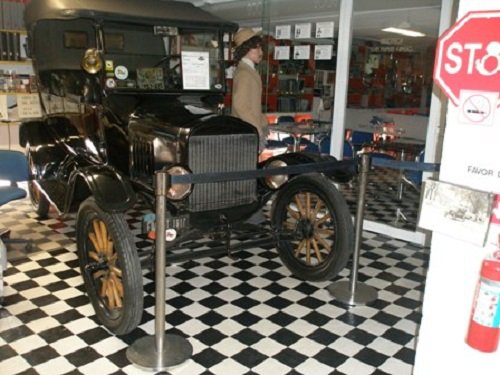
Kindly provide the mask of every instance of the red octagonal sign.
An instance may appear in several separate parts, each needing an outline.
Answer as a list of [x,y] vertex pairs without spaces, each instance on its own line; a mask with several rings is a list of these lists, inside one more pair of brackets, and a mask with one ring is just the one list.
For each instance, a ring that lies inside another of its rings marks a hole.
[[454,105],[458,106],[460,101],[460,90],[472,90],[496,92],[500,92],[500,11],[482,11],[468,13],[443,34],[438,40],[434,71],[434,80],[442,89]]

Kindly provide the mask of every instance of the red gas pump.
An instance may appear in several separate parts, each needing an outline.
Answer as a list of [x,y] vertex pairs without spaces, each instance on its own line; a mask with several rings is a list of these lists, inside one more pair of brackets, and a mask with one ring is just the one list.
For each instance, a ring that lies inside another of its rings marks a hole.
[[483,352],[493,352],[497,350],[500,334],[500,250],[498,250],[483,260],[480,273],[480,277],[476,289],[474,299],[466,341],[469,346]]

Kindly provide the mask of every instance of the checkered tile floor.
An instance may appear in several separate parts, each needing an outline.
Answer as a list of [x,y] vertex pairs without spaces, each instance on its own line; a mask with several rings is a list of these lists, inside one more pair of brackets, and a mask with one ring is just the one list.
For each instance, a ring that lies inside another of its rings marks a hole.
[[[403,182],[403,193],[401,201],[397,198],[399,185],[401,180],[398,170],[378,167],[374,167],[368,174],[368,181],[365,198],[366,205],[364,213],[364,219],[393,226],[409,231],[415,231],[417,227],[417,223],[420,200],[420,192],[413,187]],[[353,216],[356,212],[356,208],[359,194],[358,183],[340,185],[340,189],[347,201]]]
[[[421,317],[421,303],[429,250],[372,233],[364,232],[360,260],[359,280],[378,290],[378,299],[371,305],[346,309],[331,297],[327,289],[331,282],[309,283],[295,278],[281,263],[274,249],[257,248],[239,253],[237,260],[226,257],[208,258],[167,266],[166,330],[187,338],[193,347],[193,355],[187,362],[169,371],[174,375],[219,374],[223,375],[258,374],[354,375],[375,374],[409,375],[412,371],[416,335]],[[26,199],[0,207],[0,227],[7,226],[12,229],[13,235],[32,238],[35,244],[33,252],[11,260],[4,276],[5,287],[3,305],[0,309],[0,375],[27,374],[141,374],[146,373],[129,363],[125,354],[128,347],[140,337],[154,334],[154,275],[148,271],[144,271],[145,309],[140,326],[129,335],[117,337],[98,324],[84,291],[75,251],[74,234],[74,217],[56,218],[53,214],[49,220],[37,221]],[[131,215],[128,221],[134,229],[139,227],[138,215]],[[338,278],[348,278],[350,265]]]

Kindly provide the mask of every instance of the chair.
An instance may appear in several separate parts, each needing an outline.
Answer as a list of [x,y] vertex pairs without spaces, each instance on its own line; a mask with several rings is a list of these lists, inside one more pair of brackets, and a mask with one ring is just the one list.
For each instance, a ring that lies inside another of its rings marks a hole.
[[267,121],[269,125],[271,125],[276,124],[278,120],[278,116],[277,115],[267,114],[266,115]]
[[283,123],[294,123],[294,117],[289,115],[282,115],[278,117],[277,122],[278,124]]
[[297,114],[295,115],[294,116],[294,122],[297,123],[305,122],[309,122],[313,120],[313,118],[311,114]]
[[353,145],[355,152],[361,151],[362,150],[364,145],[373,143],[374,136],[373,133],[369,132],[359,131],[352,131],[351,136],[349,140],[352,145]]
[[[412,170],[406,170],[404,173],[403,177],[403,181],[407,184],[413,187],[416,191],[420,191],[420,189],[422,182],[423,177],[423,173],[422,171]],[[425,149],[424,149],[416,156],[415,161],[415,162],[419,163],[424,161],[425,155]]]
[[[298,148],[300,150],[305,150],[311,152],[319,152],[319,149],[317,145],[316,145],[311,141],[303,137],[300,137]],[[295,145],[295,138],[291,136],[287,136],[281,141],[291,147]]]
[[331,138],[328,134],[328,136],[325,136],[320,142],[320,153],[325,154],[330,154],[330,150]]
[[[343,158],[344,160],[349,159],[353,159],[355,156],[354,149],[352,145],[348,140],[344,140],[343,147]],[[330,136],[326,136],[321,140],[320,145],[320,153],[325,154],[330,154],[331,137]]]
[[344,140],[343,149],[343,159],[354,159],[356,156],[354,149],[354,147],[350,141]]
[[[27,194],[25,190],[18,186],[18,183],[29,179],[29,169],[27,160],[24,154],[18,151],[6,150],[0,150],[0,181],[7,181],[9,184],[0,186],[0,206],[15,200],[25,198]],[[32,240],[22,239],[16,239],[10,238],[10,230],[0,228],[0,239],[4,244],[17,243],[25,243],[27,251],[31,248]]]

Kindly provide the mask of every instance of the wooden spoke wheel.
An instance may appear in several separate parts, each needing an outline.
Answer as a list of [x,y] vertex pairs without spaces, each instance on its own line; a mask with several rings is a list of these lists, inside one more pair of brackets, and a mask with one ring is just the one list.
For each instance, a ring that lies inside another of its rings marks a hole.
[[80,267],[88,295],[96,312],[98,319],[109,329],[117,334],[125,334],[136,328],[142,314],[143,304],[142,273],[139,260],[131,234],[124,218],[123,214],[111,214],[100,209],[93,198],[88,198],[80,207],[77,218],[77,245]]
[[102,220],[94,219],[92,223],[93,232],[89,230],[88,237],[91,242],[94,249],[87,252],[91,260],[86,267],[93,275],[94,280],[100,284],[99,297],[106,308],[110,311],[117,311],[123,307],[123,298],[124,294],[121,269],[117,267],[117,261],[118,255],[114,247],[113,240],[109,237],[106,225]]
[[320,174],[297,176],[279,192],[274,203],[272,216],[273,224],[278,231],[279,237],[277,246],[280,256],[284,263],[296,276],[308,280],[325,280],[332,279],[344,268],[353,249],[354,243],[354,231],[350,214],[345,200],[332,183]]

